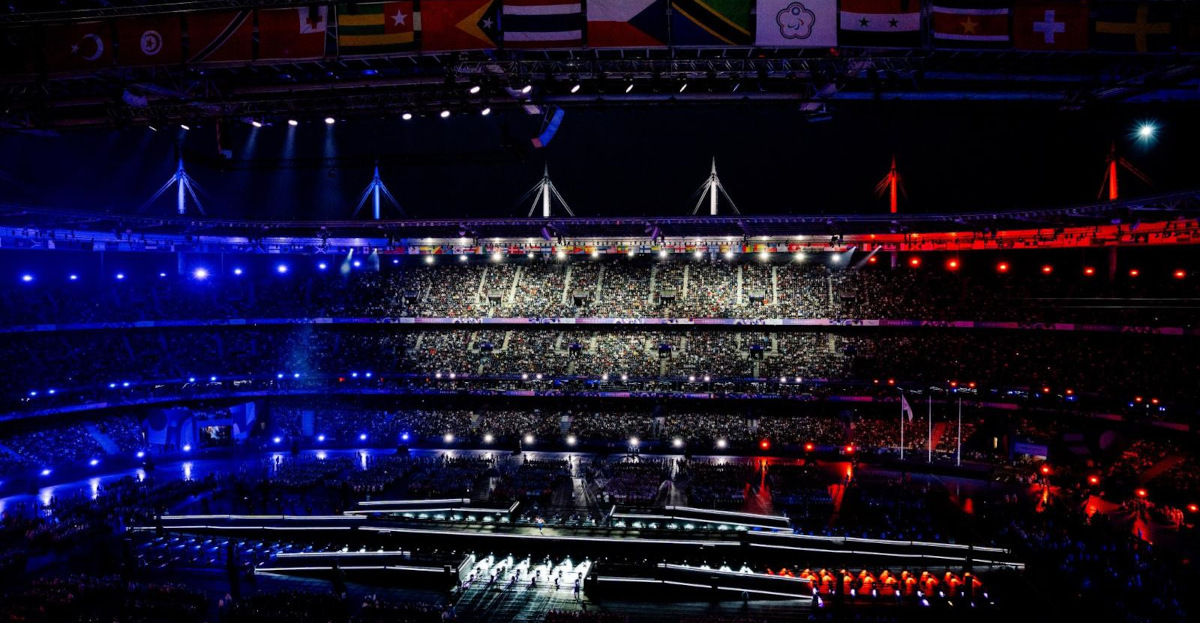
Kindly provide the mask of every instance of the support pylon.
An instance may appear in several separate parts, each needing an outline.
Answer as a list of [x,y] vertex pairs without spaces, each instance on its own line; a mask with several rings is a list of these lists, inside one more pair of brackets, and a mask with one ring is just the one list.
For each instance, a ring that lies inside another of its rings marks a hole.
[[377,161],[374,168],[373,179],[368,185],[361,196],[351,218],[355,218],[369,199],[372,201],[373,211],[373,220],[381,220],[381,195],[387,198],[402,216],[405,214],[399,203],[390,192],[381,180]]
[[895,156],[893,154],[889,172],[880,181],[875,188],[876,196],[881,198],[885,192],[889,195],[890,213],[895,214],[898,212],[898,193],[903,193],[907,199],[907,195],[903,187],[901,178],[898,173],[897,169]]
[[735,214],[740,214],[740,212],[720,181],[718,176],[714,156],[709,178],[705,181],[697,191],[699,197],[692,213],[693,215],[697,214],[704,201],[706,195],[709,199],[709,207],[710,215],[714,216],[718,214],[718,193],[726,199]]
[[1110,151],[1106,159],[1105,175],[1097,198],[1103,197],[1106,185],[1108,189],[1108,201],[1117,201],[1119,197],[1118,186],[1118,165],[1123,168],[1148,185],[1154,187],[1153,183],[1148,176],[1123,157],[1119,155],[1114,142],[1110,144]]
[[159,190],[153,195],[139,208],[139,212],[143,212],[155,201],[173,185],[177,186],[176,201],[177,213],[182,216],[186,214],[186,196],[191,197],[201,215],[206,215],[201,203],[195,191],[198,187],[195,182],[186,172],[182,155],[178,159],[178,169]]
[[532,195],[533,200],[527,216],[532,218],[540,203],[543,218],[551,218],[552,197],[556,198],[568,215],[575,217],[574,213],[548,176],[548,163],[544,168],[543,178],[520,198],[518,204]]

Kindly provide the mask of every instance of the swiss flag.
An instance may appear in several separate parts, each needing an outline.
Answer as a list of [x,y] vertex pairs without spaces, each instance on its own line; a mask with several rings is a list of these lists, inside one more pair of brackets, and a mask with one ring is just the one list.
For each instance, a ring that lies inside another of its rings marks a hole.
[[281,60],[322,58],[325,54],[325,42],[328,23],[329,8],[325,6],[279,9],[263,9],[258,11],[259,43],[258,59],[263,60]]
[[109,22],[78,22],[67,24],[47,26],[45,32],[45,47],[46,69],[51,72],[92,70],[111,66],[113,61],[111,30]]
[[156,16],[116,20],[117,44],[117,64],[129,66],[164,65],[181,63],[183,59],[181,18],[177,16]]
[[1014,48],[1038,51],[1045,50],[1084,50],[1088,49],[1089,9],[1087,1],[1054,0],[1050,1],[1030,0],[1023,0],[1016,3],[1013,12],[1013,36]]

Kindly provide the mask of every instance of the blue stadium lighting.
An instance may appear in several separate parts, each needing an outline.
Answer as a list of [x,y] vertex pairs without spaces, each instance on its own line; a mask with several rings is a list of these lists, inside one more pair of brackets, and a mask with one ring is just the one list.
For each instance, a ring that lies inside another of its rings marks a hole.
[[444,442],[448,444],[453,443],[454,439],[454,435],[451,433],[446,433],[443,438]]
[[273,443],[277,444],[281,443],[282,440],[281,437],[277,436],[273,438]]
[[36,397],[38,394],[39,393],[35,390],[29,392],[29,396],[32,397]]
[[202,268],[198,268],[193,271],[193,277],[198,280],[205,280],[209,275],[208,269]]
[[116,387],[116,383],[109,383],[108,387],[111,389]]
[[210,382],[215,382],[217,381],[217,377],[215,376],[210,376]]
[[33,281],[34,277],[30,274],[24,274],[21,278],[22,281],[28,283]]
[[119,280],[123,280],[125,279],[125,275],[122,273],[117,273],[116,275],[116,279]]
[[325,121],[326,125],[332,125],[337,121],[332,117],[326,117],[324,121]]
[[277,379],[281,379],[284,377],[283,373],[278,373],[277,375]]
[[122,382],[122,387],[127,388],[130,386],[130,382]]
[[358,373],[356,372],[352,372],[351,375],[352,378],[356,378],[358,377]]
[[298,373],[294,373],[292,377],[298,379],[300,376],[300,374]]
[[188,381],[193,384],[196,380],[196,378],[194,377],[189,377]]
[[56,394],[56,390],[54,389],[49,389],[47,393],[50,395],[54,395]]
[[235,268],[233,272],[235,275],[240,276],[243,274],[243,269],[239,268]]
[[359,260],[354,260],[353,263],[352,263],[355,268],[357,268],[361,267],[361,261]]
[[577,439],[575,435],[568,435],[566,438],[566,442],[568,446],[572,446],[576,445]]
[[321,270],[326,270],[327,268],[327,264],[323,262],[322,262],[318,264],[318,269]]
[[41,475],[44,476],[49,476],[52,472],[52,470],[48,468],[41,470]]
[[[489,434],[485,434],[483,437],[483,443],[488,444],[492,443],[494,438],[493,439],[493,435]],[[530,443],[532,442],[528,442],[526,443]]]
[[402,434],[401,439],[404,441],[408,441],[409,439],[409,433],[406,432]]
[[190,452],[192,448],[193,447],[189,444],[185,444],[182,448],[184,452]]
[[164,272],[160,272],[159,275],[160,278],[166,278],[167,276],[168,275]]
[[98,465],[99,463],[98,459],[94,459],[94,458],[89,461],[89,465],[94,467]]
[[317,436],[317,441],[320,442],[324,442],[325,440],[325,435],[322,434]]
[[370,372],[366,372],[365,375],[366,378],[370,378],[372,377],[372,373]]
[[399,261],[398,258],[393,258],[392,263],[394,265],[398,265]]
[[282,274],[286,274],[288,271],[288,266],[285,264],[279,264],[276,269],[278,273]]
[[69,280],[74,281],[78,280],[78,276],[76,274],[72,274],[70,275],[69,276]]
[[360,441],[364,441],[367,439],[367,435],[365,433],[361,433],[359,437]]
[[139,458],[144,458],[145,456],[145,452],[143,451],[139,451],[136,453],[136,457]]

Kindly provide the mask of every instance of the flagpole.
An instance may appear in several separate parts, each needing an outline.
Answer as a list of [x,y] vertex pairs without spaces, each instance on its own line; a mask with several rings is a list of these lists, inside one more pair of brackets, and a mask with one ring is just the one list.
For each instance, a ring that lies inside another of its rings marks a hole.
[[956,466],[961,466],[961,437],[962,415],[962,400],[961,395],[959,395],[958,406],[958,422]]
[[904,403],[903,390],[901,390],[900,413],[900,460],[902,461],[904,458]]
[[928,455],[927,462],[932,463],[932,391],[930,391],[928,398],[928,436],[927,447]]

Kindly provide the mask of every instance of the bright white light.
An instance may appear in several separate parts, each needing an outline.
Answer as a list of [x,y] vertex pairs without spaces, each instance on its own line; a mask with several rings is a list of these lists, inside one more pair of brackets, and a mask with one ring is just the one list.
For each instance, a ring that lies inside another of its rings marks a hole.
[[640,444],[640,440],[636,437],[631,437],[629,440],[629,445],[632,447],[638,447]]
[[47,469],[43,469],[41,473],[42,476],[47,476],[51,474],[53,470]]
[[541,379],[542,381],[543,377],[542,373],[538,373],[535,375],[535,379],[540,381]]
[[144,458],[145,454],[145,452],[143,451],[139,451],[136,453],[136,457],[139,458]]
[[834,263],[839,263],[841,259],[841,255],[836,253],[831,256],[831,261]]
[[29,274],[24,274],[21,278],[22,281],[27,283],[33,281],[33,276]]
[[360,441],[364,441],[367,439],[367,435],[365,433],[361,433],[359,437]]
[[716,445],[718,449],[725,449],[727,445],[727,441],[723,439],[719,439],[716,441]]
[[116,279],[119,280],[123,280],[125,279],[125,275],[123,273],[120,273],[116,274]]
[[489,444],[493,442],[493,435],[489,434],[485,434],[483,438],[483,442]]
[[324,121],[328,125],[332,125],[337,121],[332,117],[326,117]]
[[130,386],[130,382],[122,382],[122,387],[128,388]]
[[259,121],[255,120],[251,122],[251,125],[256,128],[261,128],[263,124]]
[[490,115],[491,111],[491,107],[484,107],[481,111],[481,115],[486,116]]
[[701,259],[703,256],[703,251],[698,249],[696,250],[695,250],[693,254],[696,259]]
[[625,93],[630,93],[633,89],[635,84],[631,83],[626,87]]
[[667,251],[664,249],[658,252],[659,257],[665,259],[668,255]]
[[679,90],[680,93],[683,93],[686,89],[688,85],[686,82],[684,83],[683,83]]
[[1143,139],[1148,139],[1153,137],[1156,132],[1156,127],[1150,123],[1142,123],[1138,129],[1138,136]]
[[321,270],[325,270],[327,268],[327,264],[323,262],[318,264],[318,268]]
[[572,86],[570,91],[572,94],[576,93],[580,90],[581,86],[580,84],[576,84]]
[[454,435],[450,433],[446,433],[443,438],[444,442],[447,443],[452,443],[455,439]]
[[468,257],[464,254],[465,255],[459,255],[459,260],[460,262],[464,262],[468,261]]
[[164,272],[160,272],[159,275],[160,278],[166,278],[167,274]]
[[724,254],[725,259],[729,260],[733,258],[735,253],[731,250],[727,250]]
[[703,378],[704,382],[706,382],[706,383],[711,381],[711,376],[709,375],[705,375]]
[[190,452],[192,448],[193,447],[189,444],[185,444],[183,447],[183,451],[186,452]]
[[287,121],[288,125],[293,127],[298,126],[298,121],[294,119],[290,119]]
[[286,274],[288,271],[288,266],[284,264],[281,264],[277,266],[277,272],[281,274]]
[[492,256],[491,259],[496,262],[500,262],[503,258],[502,254],[498,251],[495,251]]
[[353,266],[356,268],[361,267],[361,261],[359,260],[354,260],[353,262]]
[[444,119],[449,117],[451,113],[450,112],[449,110],[442,110],[440,114],[440,117]]
[[598,258],[599,256],[599,251],[594,249],[591,253],[591,257],[594,258]]
[[209,275],[207,269],[203,268],[198,268],[193,271],[193,275],[195,279],[200,280],[205,280]]
[[621,379],[623,382],[628,380],[628,378],[627,374],[622,374],[621,377]]
[[573,446],[577,443],[577,439],[575,435],[568,435],[566,438],[566,442],[568,446]]
[[191,129],[188,125],[185,124],[181,124],[180,126],[183,130],[187,131]]
[[239,268],[235,268],[233,272],[234,272],[234,274],[239,276],[243,274],[243,269]]
[[806,256],[803,252],[798,252],[794,255],[794,259],[799,262],[800,262],[804,261]]
[[526,94],[530,93],[532,89],[532,85],[528,84],[521,89],[522,93]]
[[283,373],[277,373],[277,379],[281,379],[285,376],[284,375]]
[[69,276],[69,280],[74,281],[78,280],[78,276],[74,274],[72,274]]
[[769,260],[770,256],[770,254],[766,251],[761,251],[759,255],[760,259],[761,260],[765,261]]
[[477,94],[481,91],[481,87],[478,85],[473,85],[468,91],[472,94]]
[[401,116],[402,120],[408,121],[412,119],[413,115],[409,112],[404,112]]
[[273,442],[276,444],[282,443],[280,442],[282,441],[281,437],[277,436],[273,438]]
[[531,434],[526,434],[523,440],[525,444],[533,444],[534,442],[534,436]]
[[426,264],[433,264],[434,262],[434,257],[430,255],[426,255],[424,260]]
[[673,447],[678,448],[683,446],[683,440],[679,438],[675,438],[672,443]]
[[298,378],[300,377],[300,373],[294,373],[293,376],[293,378]]
[[321,434],[323,435],[318,435],[317,440],[319,442],[324,442],[325,440],[325,435]]
[[563,250],[558,250],[556,253],[556,258],[559,260],[565,260],[566,258],[566,254]]
[[609,375],[606,373],[604,373],[601,378],[604,381],[608,381],[609,379]]
[[215,376],[210,376],[210,382],[215,382],[217,381],[217,377]]

